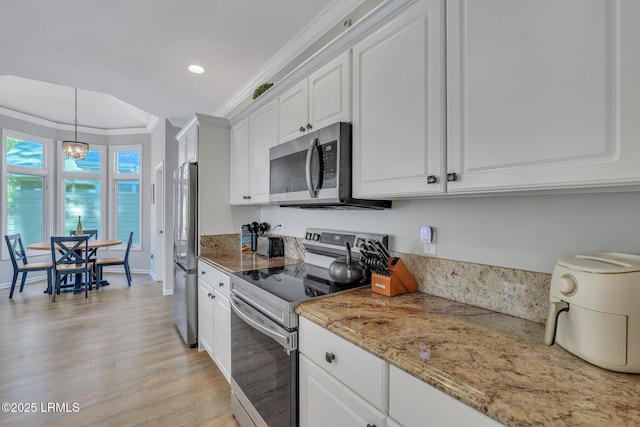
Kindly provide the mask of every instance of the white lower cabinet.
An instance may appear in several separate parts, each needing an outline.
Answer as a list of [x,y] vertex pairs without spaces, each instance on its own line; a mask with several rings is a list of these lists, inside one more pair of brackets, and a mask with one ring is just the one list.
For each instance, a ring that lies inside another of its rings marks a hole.
[[336,426],[350,427],[498,427],[503,425],[496,421],[377,357],[301,316],[299,326],[299,348],[300,352],[299,377],[300,427]]
[[299,329],[299,339],[300,361],[299,369],[300,403],[300,426],[305,427],[335,426],[348,427],[385,427],[388,401],[388,364],[379,358],[304,318],[300,318]]
[[229,296],[230,279],[228,275],[205,263],[200,261],[198,265],[199,276],[198,285],[198,343],[200,352],[205,349],[227,380],[230,381],[231,363],[231,318]]
[[230,303],[229,299],[216,290],[214,290],[215,301],[213,315],[213,322],[215,349],[213,358],[218,367],[229,383],[230,382],[231,368],[231,320]]
[[389,373],[389,417],[398,422],[388,424],[388,426],[399,425],[406,427],[465,427],[469,426],[480,427],[499,427],[501,424],[481,413],[394,366],[390,366]]
[[386,415],[367,402],[333,376],[313,362],[302,353],[300,357],[299,369],[300,375],[300,426],[305,427],[325,427],[330,426],[353,427],[384,427],[386,423]]
[[213,310],[214,303],[211,297],[213,294],[213,288],[210,284],[200,278],[198,281],[198,349],[201,351],[206,350],[213,359],[214,351],[213,320]]

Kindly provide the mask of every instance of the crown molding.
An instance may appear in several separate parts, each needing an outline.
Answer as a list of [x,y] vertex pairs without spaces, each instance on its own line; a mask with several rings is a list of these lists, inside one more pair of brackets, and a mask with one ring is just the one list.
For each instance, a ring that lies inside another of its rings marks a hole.
[[[19,120],[56,130],[71,131],[72,133],[75,129],[73,125],[51,121],[46,119],[2,107],[0,107],[0,116],[4,116],[10,118]],[[105,129],[78,125],[78,130],[90,134],[109,136],[145,134],[151,134],[160,119],[154,116],[146,127],[127,128]]]
[[280,80],[271,88],[255,100],[238,112],[234,112],[230,118],[231,125],[233,126],[277,97],[283,92],[307,77],[319,68],[341,54],[350,49],[356,44],[392,20],[418,0],[390,0],[383,2],[368,13],[356,23],[316,52],[309,58]]
[[211,114],[215,117],[228,117],[234,109],[251,96],[257,86],[272,78],[275,74],[308,48],[323,35],[358,6],[367,0],[333,0],[316,18],[295,36],[281,49],[255,74],[227,100]]

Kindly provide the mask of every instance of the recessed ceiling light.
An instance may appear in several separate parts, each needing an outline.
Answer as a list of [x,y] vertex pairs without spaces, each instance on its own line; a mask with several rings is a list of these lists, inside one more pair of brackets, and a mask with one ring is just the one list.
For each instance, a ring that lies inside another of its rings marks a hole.
[[204,73],[205,69],[201,66],[197,65],[189,65],[188,68],[189,71],[193,73],[198,74]]

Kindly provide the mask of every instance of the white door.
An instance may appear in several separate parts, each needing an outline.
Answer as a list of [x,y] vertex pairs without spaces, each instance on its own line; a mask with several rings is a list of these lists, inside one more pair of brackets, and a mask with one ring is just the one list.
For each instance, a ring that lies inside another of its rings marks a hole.
[[336,122],[349,122],[351,119],[351,111],[350,102],[351,98],[350,81],[350,51],[347,51],[312,74],[308,77],[309,105],[309,121],[312,126],[312,130],[316,130],[332,124]]
[[276,100],[274,100],[261,108],[249,117],[249,167],[247,172],[249,175],[249,181],[250,203],[256,204],[269,203],[270,173],[269,149],[277,144],[278,136],[278,117],[277,110],[278,106]]
[[638,108],[640,60],[638,53],[640,1],[568,0],[486,0],[479,2],[455,0],[447,3],[448,172],[457,174],[459,179],[448,184],[448,192],[512,190],[598,186],[638,181],[640,156]]
[[281,94],[278,99],[279,129],[279,143],[282,143],[305,134],[308,130],[306,125],[309,123],[308,116],[308,79],[305,79]]
[[151,240],[150,245],[152,250],[150,268],[150,274],[155,281],[163,281],[164,277],[164,220],[164,163],[162,162],[155,167],[155,180],[152,191],[153,191],[152,197],[154,212],[154,217],[151,226]]
[[230,133],[230,204],[244,204],[248,202],[249,192],[249,171],[247,170],[249,163],[249,137],[248,118],[243,120],[231,128]]
[[383,198],[388,197],[423,195],[444,192],[441,174],[444,164],[445,125],[444,103],[444,3],[439,0],[420,0],[399,17],[357,45],[353,49],[353,194],[357,197]]

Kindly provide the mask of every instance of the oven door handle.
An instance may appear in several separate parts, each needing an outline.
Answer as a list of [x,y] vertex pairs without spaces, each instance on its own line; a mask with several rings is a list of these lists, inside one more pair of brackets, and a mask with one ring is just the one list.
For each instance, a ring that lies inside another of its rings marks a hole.
[[313,184],[311,167],[313,156],[314,150],[317,146],[318,138],[313,138],[309,145],[307,150],[305,171],[306,173],[306,182],[309,193],[311,198],[317,198],[317,194],[318,190],[314,188]]
[[[261,318],[262,321],[257,320],[257,316],[252,316],[242,311],[241,304],[245,302],[234,295],[230,295],[231,301],[231,306],[234,312],[246,323],[255,329],[271,338],[287,350],[287,353],[297,349],[297,341],[296,333],[290,333],[287,335],[281,334],[265,325],[265,320]],[[278,325],[267,318],[266,323],[271,324],[275,327]]]

